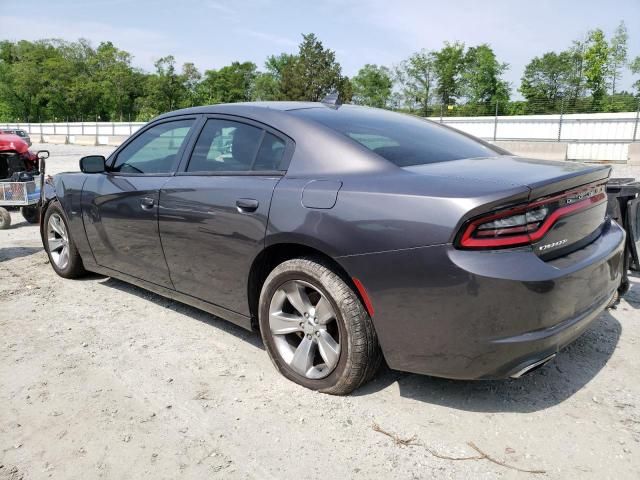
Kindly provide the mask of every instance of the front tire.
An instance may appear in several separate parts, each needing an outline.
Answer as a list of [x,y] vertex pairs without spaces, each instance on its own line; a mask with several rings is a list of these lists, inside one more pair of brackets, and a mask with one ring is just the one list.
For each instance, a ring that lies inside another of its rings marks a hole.
[[259,321],[262,338],[270,358],[278,370],[287,378],[307,388],[329,394],[346,395],[370,380],[378,370],[382,358],[373,323],[354,289],[321,260],[310,258],[299,258],[286,261],[276,267],[265,280],[260,297],[259,310]]
[[67,220],[61,207],[57,201],[54,201],[46,211],[44,219],[43,240],[50,263],[56,273],[63,278],[78,278],[86,273],[80,256],[71,235]]

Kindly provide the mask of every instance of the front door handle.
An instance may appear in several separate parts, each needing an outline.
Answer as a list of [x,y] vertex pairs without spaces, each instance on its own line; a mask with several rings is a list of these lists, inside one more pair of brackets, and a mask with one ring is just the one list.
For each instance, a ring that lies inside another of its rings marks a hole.
[[237,209],[239,213],[248,213],[256,211],[259,205],[258,200],[249,198],[240,198],[236,202]]
[[140,200],[140,205],[142,209],[147,210],[153,208],[155,204],[155,200],[149,197],[145,197]]

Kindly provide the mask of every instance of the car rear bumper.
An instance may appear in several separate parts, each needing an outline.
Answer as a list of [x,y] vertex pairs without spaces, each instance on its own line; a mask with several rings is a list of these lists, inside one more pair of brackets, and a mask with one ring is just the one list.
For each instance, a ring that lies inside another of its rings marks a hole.
[[375,311],[373,319],[383,352],[390,367],[399,370],[458,379],[502,378],[516,375],[529,365],[546,359],[577,338],[605,308],[619,285],[625,233],[615,222],[607,222],[600,236],[586,247],[561,258],[545,262],[527,248],[492,251],[459,251],[449,244],[388,252],[342,257],[337,259],[351,275],[358,278],[367,290]]

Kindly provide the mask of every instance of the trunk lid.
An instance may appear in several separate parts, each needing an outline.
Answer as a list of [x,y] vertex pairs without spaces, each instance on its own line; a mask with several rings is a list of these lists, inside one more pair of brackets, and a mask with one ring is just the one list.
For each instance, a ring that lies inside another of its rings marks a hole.
[[[586,165],[578,163],[549,161],[507,156],[501,156],[477,159],[465,159],[404,168],[408,171],[423,175],[454,178],[472,185],[476,182],[490,182],[502,187],[512,187],[523,186],[529,189],[529,202],[535,204],[550,198],[554,199],[554,207],[568,209],[569,213],[555,221],[542,237],[532,242],[532,247],[537,255],[546,260],[567,254],[586,245],[599,236],[606,217],[606,200],[590,203],[588,199],[600,199],[602,187],[597,187],[607,181],[611,168],[603,165]],[[579,202],[589,203],[588,207],[572,212],[570,206]],[[485,212],[478,211],[470,212],[470,218],[493,209],[490,205]]]
[[428,164],[418,166],[404,167],[405,170],[420,174],[453,177],[463,180],[474,181],[488,181],[507,186],[527,186],[530,190],[530,200],[535,199],[601,180],[605,182],[610,173],[610,167],[603,165],[587,165],[579,163],[531,159],[509,156],[499,156],[477,159],[466,159]]

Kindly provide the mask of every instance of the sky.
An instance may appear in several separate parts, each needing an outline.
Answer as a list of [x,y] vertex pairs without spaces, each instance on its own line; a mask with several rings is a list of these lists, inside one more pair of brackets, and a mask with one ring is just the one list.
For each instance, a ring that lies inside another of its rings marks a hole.
[[[134,55],[134,65],[152,71],[154,60],[169,54],[174,55],[178,64],[193,61],[200,71],[219,68],[233,61],[254,61],[261,69],[268,55],[296,51],[303,33],[315,33],[327,48],[334,50],[345,74],[353,76],[366,62],[393,66],[420,49],[439,49],[445,41],[462,41],[468,46],[487,43],[492,46],[500,61],[511,65],[504,77],[511,83],[515,97],[525,65],[534,57],[552,50],[558,51],[569,47],[574,39],[582,39],[590,29],[602,28],[609,37],[622,19],[629,30],[629,58],[640,55],[640,0],[436,0],[241,0],[0,0],[0,39],[10,40],[52,38],[71,40],[86,38],[96,44],[108,40]],[[634,81],[627,70],[619,87],[629,89]]]

